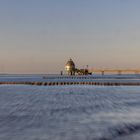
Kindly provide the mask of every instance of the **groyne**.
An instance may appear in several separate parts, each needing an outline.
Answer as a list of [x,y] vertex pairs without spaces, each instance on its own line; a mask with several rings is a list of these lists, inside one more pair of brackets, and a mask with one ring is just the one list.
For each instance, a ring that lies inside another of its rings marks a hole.
[[90,80],[99,79],[140,79],[140,75],[138,74],[134,74],[136,75],[107,75],[101,76],[103,75],[89,76],[82,76],[84,75],[80,76],[79,75],[77,76],[44,76],[41,78],[48,80],[52,80],[59,79],[57,80],[61,79],[60,80],[66,79],[81,80],[86,79]]
[[72,85],[88,85],[103,86],[140,86],[140,83],[122,82],[124,83],[118,82],[0,82],[0,85],[29,85],[44,86],[57,86]]

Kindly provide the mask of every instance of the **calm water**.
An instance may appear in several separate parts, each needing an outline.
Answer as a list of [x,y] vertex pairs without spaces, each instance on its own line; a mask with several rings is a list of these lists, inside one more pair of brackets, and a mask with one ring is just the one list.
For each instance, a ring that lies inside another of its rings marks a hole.
[[50,87],[36,86],[25,86],[1,85],[0,88],[0,140],[134,140],[140,140],[140,87],[99,87],[93,86],[59,86]]
[[[71,76],[63,75],[64,76],[56,75],[52,75],[30,74],[26,75],[16,74],[17,75],[11,74],[6,74],[4,75],[0,74],[0,82],[92,82],[101,82],[122,83],[140,83],[140,74],[125,74],[119,75],[115,74],[111,75],[107,74],[103,76],[100,74],[96,74],[85,76],[73,76],[79,78],[72,78]],[[82,79],[78,77],[86,77]]]

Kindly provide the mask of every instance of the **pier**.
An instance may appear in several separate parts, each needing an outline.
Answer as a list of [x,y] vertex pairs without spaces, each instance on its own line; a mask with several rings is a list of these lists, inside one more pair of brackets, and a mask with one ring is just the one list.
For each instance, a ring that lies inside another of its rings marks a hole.
[[140,74],[140,69],[88,69],[88,71],[94,74],[95,73],[101,73],[101,75],[105,75],[107,73],[111,74],[111,73],[120,75],[123,74]]

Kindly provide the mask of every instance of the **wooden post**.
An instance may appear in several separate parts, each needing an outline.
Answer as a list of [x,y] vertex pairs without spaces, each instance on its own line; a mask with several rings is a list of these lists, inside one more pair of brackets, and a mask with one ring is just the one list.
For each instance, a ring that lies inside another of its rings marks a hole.
[[101,71],[103,77],[104,74],[104,71]]
[[120,69],[118,72],[118,75],[121,75],[122,73],[122,71]]

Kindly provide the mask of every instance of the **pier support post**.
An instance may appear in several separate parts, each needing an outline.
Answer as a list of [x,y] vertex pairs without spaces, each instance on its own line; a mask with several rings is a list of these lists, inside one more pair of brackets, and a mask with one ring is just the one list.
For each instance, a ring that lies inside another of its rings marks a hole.
[[123,72],[119,70],[118,73],[118,75],[121,75],[122,73]]
[[103,71],[101,71],[102,76],[103,76],[105,72]]

